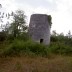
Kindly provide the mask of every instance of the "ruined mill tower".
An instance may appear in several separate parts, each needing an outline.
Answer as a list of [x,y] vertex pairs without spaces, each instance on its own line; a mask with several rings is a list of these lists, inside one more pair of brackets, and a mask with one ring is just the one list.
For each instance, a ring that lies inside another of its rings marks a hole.
[[33,41],[41,43],[46,44],[46,45],[50,43],[50,34],[51,20],[51,16],[50,15],[42,14],[35,14],[31,15],[29,27],[29,34]]

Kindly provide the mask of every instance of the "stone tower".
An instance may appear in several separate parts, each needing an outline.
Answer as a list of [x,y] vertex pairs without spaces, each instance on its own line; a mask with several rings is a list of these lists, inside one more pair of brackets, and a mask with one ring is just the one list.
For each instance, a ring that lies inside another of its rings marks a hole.
[[50,15],[42,14],[35,14],[31,15],[29,27],[29,34],[33,41],[41,43],[48,45],[50,42],[50,32],[51,20],[50,22],[51,18],[50,19],[51,16]]

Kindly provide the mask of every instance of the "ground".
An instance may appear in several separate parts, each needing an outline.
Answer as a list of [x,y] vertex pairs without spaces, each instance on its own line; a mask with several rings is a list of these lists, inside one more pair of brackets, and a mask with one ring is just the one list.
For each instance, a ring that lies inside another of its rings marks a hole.
[[16,57],[12,57],[0,58],[0,72],[72,72],[72,56],[67,56],[55,55],[57,56],[47,57],[49,58],[41,57],[32,57],[26,56]]

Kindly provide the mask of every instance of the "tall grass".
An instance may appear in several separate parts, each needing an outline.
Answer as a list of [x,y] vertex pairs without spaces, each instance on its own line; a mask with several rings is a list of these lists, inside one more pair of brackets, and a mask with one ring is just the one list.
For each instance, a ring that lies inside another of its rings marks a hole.
[[46,57],[50,55],[51,54],[58,54],[65,55],[72,54],[72,47],[63,43],[58,42],[60,43],[56,42],[54,42],[49,45],[50,46],[45,46],[45,45],[34,42],[30,40],[26,41],[15,39],[16,40],[12,40],[14,41],[7,46],[5,46],[7,47],[1,50],[0,51],[0,56],[15,56],[26,55],[30,55],[28,56],[32,55],[39,56],[37,55],[41,56],[45,56]]

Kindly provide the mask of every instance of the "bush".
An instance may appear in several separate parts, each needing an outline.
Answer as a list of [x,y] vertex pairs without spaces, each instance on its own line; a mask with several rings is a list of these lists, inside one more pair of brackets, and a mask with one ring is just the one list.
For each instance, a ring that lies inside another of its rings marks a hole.
[[31,41],[24,42],[23,40],[14,40],[12,44],[11,44],[6,48],[5,49],[2,54],[2,55],[7,56],[11,56],[23,54],[27,54],[27,55],[31,54],[43,56],[47,56],[48,54],[48,52],[47,47],[41,44],[36,43]]
[[53,43],[49,46],[50,50],[51,53],[62,54],[71,54],[72,52],[72,47],[63,43],[58,42],[60,43],[57,42],[55,43]]
[[1,32],[0,33],[0,42],[2,42],[6,40],[6,36],[7,37],[5,32],[3,31]]
[[[68,54],[72,54],[72,47],[69,45],[64,43],[64,42],[53,42],[49,46],[45,46],[45,45],[34,42],[33,41],[29,40],[28,41],[18,40],[18,39],[15,39],[15,40],[14,39],[12,43],[9,43],[9,45],[6,46],[6,48],[3,49],[0,49],[0,56],[20,56],[20,55],[28,55],[28,56],[44,56],[44,57],[47,57],[52,54],[68,55]],[[4,47],[5,47],[5,46]]]

